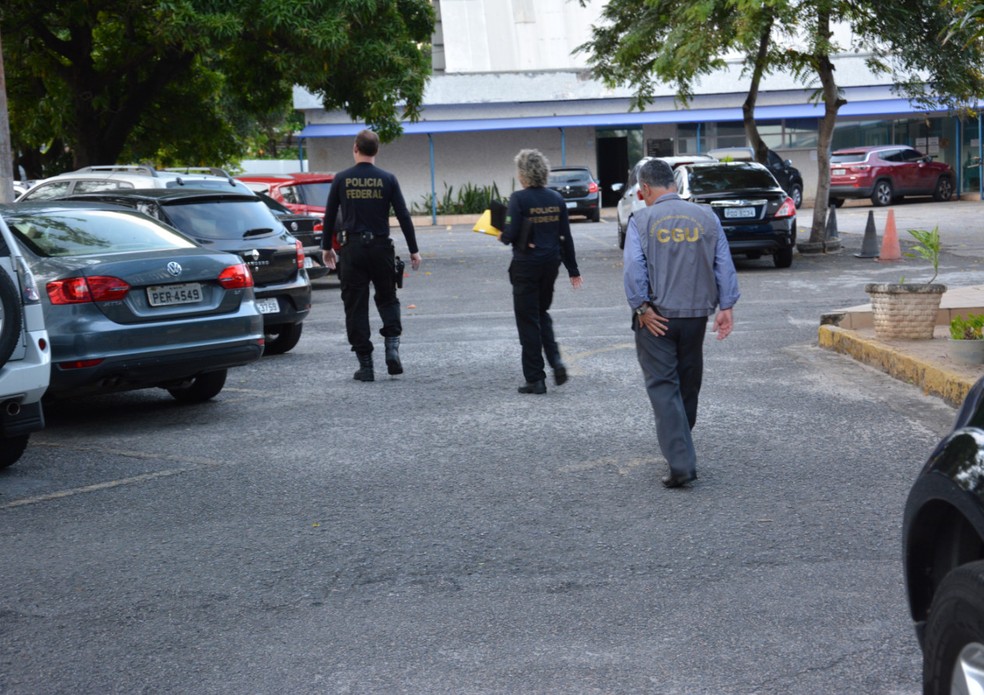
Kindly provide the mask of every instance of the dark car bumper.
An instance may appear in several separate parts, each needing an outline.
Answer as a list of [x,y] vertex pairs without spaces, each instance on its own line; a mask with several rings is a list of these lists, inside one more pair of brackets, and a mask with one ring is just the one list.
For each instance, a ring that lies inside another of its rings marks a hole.
[[[269,326],[300,323],[306,318],[310,311],[312,300],[312,290],[307,272],[298,272],[295,279],[291,282],[273,285],[258,286],[254,288],[258,307],[263,318],[264,326]],[[277,304],[275,309],[271,303],[274,298]]]
[[600,194],[592,194],[591,196],[582,198],[565,198],[565,202],[569,215],[584,216],[590,217],[594,216],[601,206],[601,201]]
[[794,224],[767,223],[759,225],[723,226],[730,250],[733,254],[752,253],[771,253],[779,250],[793,248],[796,242],[796,229]]

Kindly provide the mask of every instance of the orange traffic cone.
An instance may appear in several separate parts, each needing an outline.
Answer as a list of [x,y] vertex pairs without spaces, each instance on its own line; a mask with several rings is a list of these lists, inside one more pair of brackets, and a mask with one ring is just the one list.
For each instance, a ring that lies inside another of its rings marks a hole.
[[894,216],[894,210],[889,209],[888,212],[883,240],[878,260],[881,261],[896,261],[901,259],[901,253]]

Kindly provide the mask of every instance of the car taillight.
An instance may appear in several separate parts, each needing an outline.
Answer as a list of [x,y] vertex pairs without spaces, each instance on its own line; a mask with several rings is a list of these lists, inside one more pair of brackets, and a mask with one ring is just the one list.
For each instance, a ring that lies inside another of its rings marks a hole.
[[323,232],[323,222],[318,222],[314,224],[313,229],[314,232]]
[[78,277],[52,281],[46,284],[47,293],[52,304],[58,305],[121,300],[127,295],[130,287],[124,280],[110,276],[93,276],[89,277]]
[[599,188],[598,184],[593,181],[589,183],[588,190],[589,193],[593,194],[598,192]]
[[298,240],[295,240],[296,255],[297,267],[302,270],[305,266],[305,255],[302,243]]
[[796,212],[796,208],[792,198],[787,197],[786,199],[777,211],[774,217],[777,219],[795,216]]
[[226,267],[220,274],[218,278],[219,283],[226,289],[240,289],[253,287],[254,283],[250,270],[245,264],[240,264]]

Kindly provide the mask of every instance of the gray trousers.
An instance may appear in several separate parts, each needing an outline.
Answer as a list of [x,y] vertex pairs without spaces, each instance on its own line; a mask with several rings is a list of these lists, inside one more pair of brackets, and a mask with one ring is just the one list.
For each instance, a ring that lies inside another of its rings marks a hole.
[[643,328],[635,330],[637,356],[644,375],[647,391],[654,413],[659,447],[670,468],[671,475],[682,477],[690,477],[696,474],[696,455],[691,432],[696,422],[698,401],[703,369],[703,343],[708,321],[707,317],[670,319],[666,335],[656,337]]

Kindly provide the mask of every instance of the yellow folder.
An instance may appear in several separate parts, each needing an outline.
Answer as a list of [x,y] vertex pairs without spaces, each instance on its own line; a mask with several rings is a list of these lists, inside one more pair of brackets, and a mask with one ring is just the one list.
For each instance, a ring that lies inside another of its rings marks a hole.
[[491,218],[491,209],[486,209],[482,214],[474,226],[473,231],[495,236],[501,235],[501,231],[492,225]]

